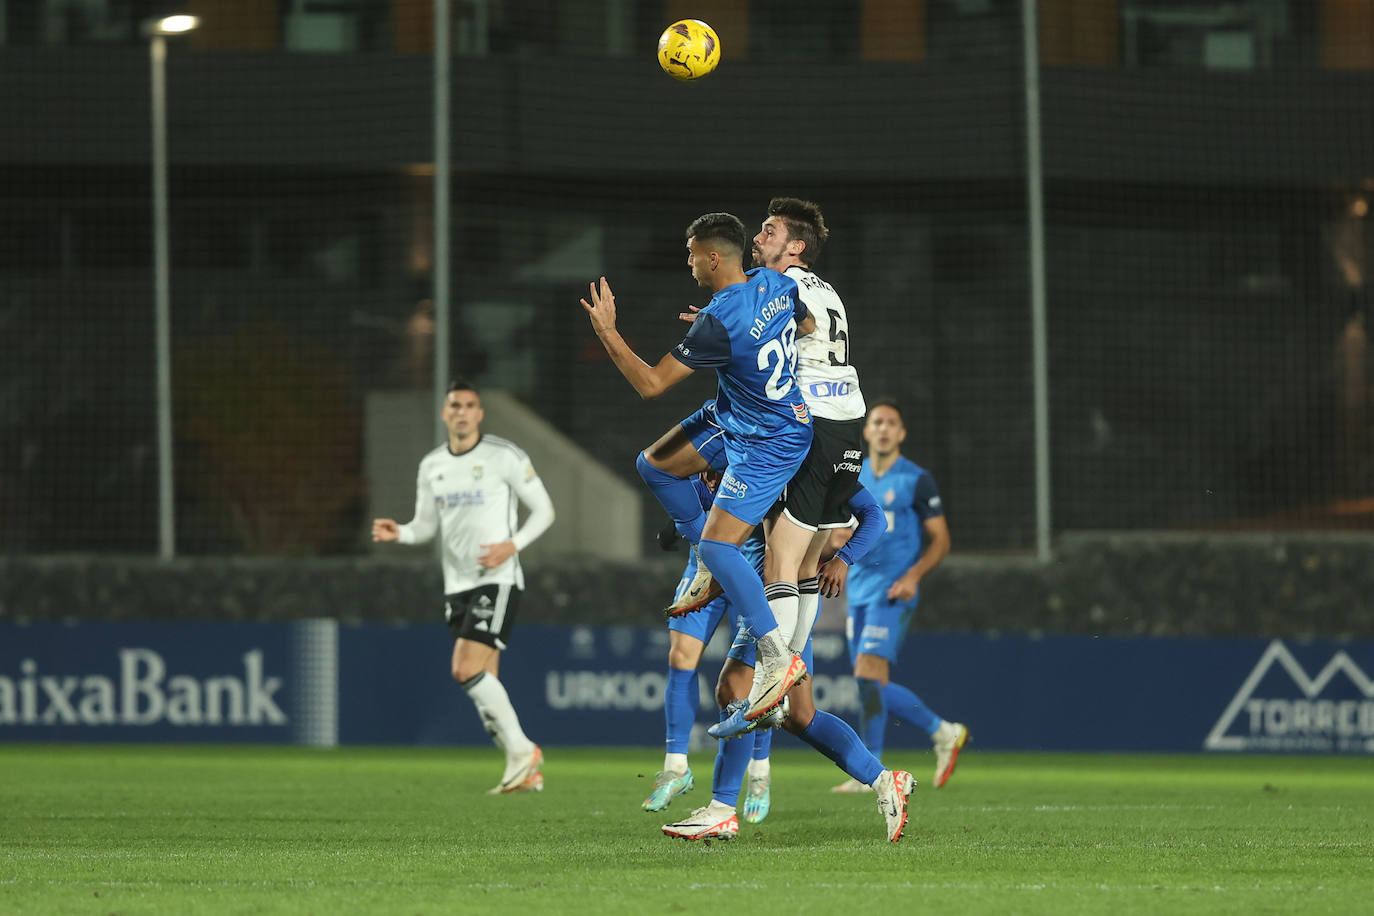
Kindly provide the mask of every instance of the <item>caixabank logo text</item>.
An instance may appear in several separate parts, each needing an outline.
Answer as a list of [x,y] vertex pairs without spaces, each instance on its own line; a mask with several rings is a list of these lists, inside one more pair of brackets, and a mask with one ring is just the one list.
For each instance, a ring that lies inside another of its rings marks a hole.
[[1212,751],[1299,752],[1374,754],[1374,681],[1344,648],[1315,655],[1305,650],[1306,667],[1282,640],[1274,640],[1266,648],[1204,740],[1204,749]]

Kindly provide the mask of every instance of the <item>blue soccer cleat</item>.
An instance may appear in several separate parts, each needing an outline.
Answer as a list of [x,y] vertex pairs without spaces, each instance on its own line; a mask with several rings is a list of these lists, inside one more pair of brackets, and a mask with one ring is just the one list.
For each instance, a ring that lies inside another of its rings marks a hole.
[[653,790],[641,805],[644,810],[652,812],[666,809],[674,798],[692,789],[694,785],[692,772],[689,768],[683,772],[661,771],[656,774]]
[[748,779],[748,784],[744,807],[744,818],[747,823],[761,823],[768,815],[771,803],[770,794],[770,776],[755,776],[751,774]]
[[726,739],[738,737],[751,730],[752,723],[744,718],[745,714],[749,708],[748,700],[734,700],[725,708],[729,714],[727,718],[712,725],[708,729],[708,734],[712,737],[720,739]]

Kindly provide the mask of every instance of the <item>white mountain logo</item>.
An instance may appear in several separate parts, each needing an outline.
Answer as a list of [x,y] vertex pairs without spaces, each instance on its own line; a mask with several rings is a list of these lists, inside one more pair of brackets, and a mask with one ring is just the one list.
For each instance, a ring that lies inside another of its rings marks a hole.
[[[1204,749],[1226,751],[1328,751],[1374,753],[1374,683],[1343,649],[1336,652],[1316,676],[1311,678],[1280,639],[1270,643],[1204,741]],[[1290,692],[1271,698],[1257,698],[1252,695],[1276,663],[1287,673],[1302,697]],[[1320,698],[1337,674],[1343,673],[1364,699]]]

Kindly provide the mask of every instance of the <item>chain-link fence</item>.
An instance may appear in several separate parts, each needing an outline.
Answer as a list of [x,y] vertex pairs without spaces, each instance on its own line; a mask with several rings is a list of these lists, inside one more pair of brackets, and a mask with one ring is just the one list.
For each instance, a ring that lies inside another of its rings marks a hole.
[[[1011,0],[455,2],[452,6],[450,250],[435,252],[433,4],[427,0],[197,2],[200,29],[171,43],[167,63],[173,514],[178,555],[341,555],[365,553],[371,514],[406,515],[410,497],[378,504],[384,488],[405,492],[432,428],[436,258],[449,258],[449,369],[516,396],[585,460],[602,464],[641,497],[644,541],[663,517],[634,477],[633,455],[714,390],[698,377],[660,401],[642,404],[606,360],[576,301],[601,274],[615,285],[625,336],[650,360],[677,342],[681,306],[702,301],[685,265],[682,230],[700,212],[728,209],[754,225],[772,195],[811,197],[824,207],[833,238],[816,267],[846,299],[864,393],[897,398],[907,410],[907,453],[936,474],[960,549],[1027,551],[1037,546],[1037,461],[1048,461],[1050,530],[1374,528],[1374,412],[1368,344],[1369,198],[1374,195],[1374,5],[1362,1],[1040,0],[1038,94],[1026,91],[1022,3]],[[3,230],[0,234],[0,547],[10,553],[154,553],[160,548],[149,59],[139,25],[164,3],[3,4]],[[686,14],[709,20],[722,36],[723,65],[707,80],[679,85],[658,71],[652,48],[662,26]],[[1049,451],[1036,455],[1031,276],[1044,264]],[[422,419],[413,437],[395,439],[384,421],[409,391]],[[1027,206],[1038,179],[1044,211]]]

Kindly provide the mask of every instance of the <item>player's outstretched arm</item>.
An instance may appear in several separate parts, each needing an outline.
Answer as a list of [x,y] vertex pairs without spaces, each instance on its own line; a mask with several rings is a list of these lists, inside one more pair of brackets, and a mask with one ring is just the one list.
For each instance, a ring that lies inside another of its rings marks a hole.
[[377,542],[389,542],[398,540],[400,536],[398,523],[394,519],[384,518],[373,519],[372,532],[372,541]]
[[645,400],[656,398],[691,374],[693,369],[667,354],[656,365],[650,366],[634,352],[616,329],[616,313],[614,295],[606,279],[602,277],[599,282],[590,284],[590,302],[586,299],[579,300],[606,351],[622,374]]

